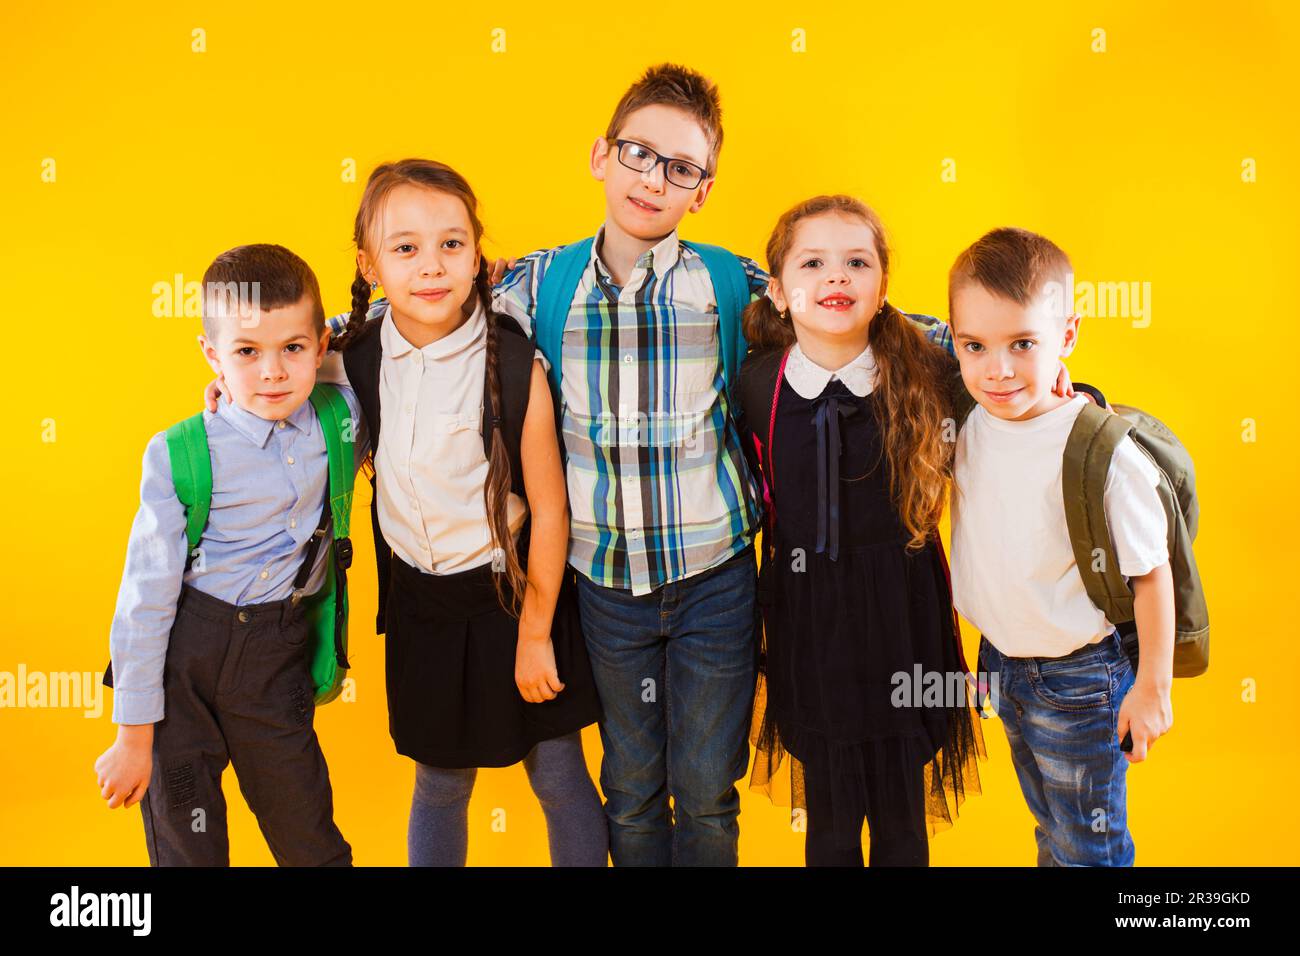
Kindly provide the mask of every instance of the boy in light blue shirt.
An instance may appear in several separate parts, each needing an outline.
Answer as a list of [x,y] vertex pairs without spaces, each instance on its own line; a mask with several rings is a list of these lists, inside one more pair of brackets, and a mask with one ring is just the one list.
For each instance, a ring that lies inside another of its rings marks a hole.
[[[308,657],[309,628],[300,598],[317,590],[325,579],[331,516],[326,500],[328,459],[321,423],[308,399],[329,340],[317,280],[305,261],[280,245],[250,245],[228,250],[205,273],[202,348],[206,359],[227,387],[232,400],[203,415],[212,469],[212,504],[199,546],[190,555],[185,507],[177,497],[165,432],[152,436],[144,455],[140,506],[133,524],[110,637],[117,741],[95,762],[99,783],[110,808],[141,803],[151,865],[228,865],[229,859],[221,775],[228,761],[279,865],[350,865],[351,849],[334,824],[328,770],[312,725],[315,688]],[[361,428],[354,394],[342,388],[352,420]],[[365,439],[354,431],[354,461],[360,461]]]

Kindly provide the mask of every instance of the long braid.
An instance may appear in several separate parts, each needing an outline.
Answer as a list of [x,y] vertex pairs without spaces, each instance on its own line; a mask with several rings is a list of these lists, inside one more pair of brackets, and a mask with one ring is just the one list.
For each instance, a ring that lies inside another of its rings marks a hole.
[[331,350],[344,350],[364,326],[367,317],[371,292],[371,287],[358,268],[356,275],[351,287],[352,308],[346,326],[342,332],[331,338]]
[[[495,420],[488,452],[488,473],[484,490],[485,504],[492,544],[504,553],[504,568],[493,577],[500,604],[511,614],[518,617],[528,583],[508,521],[508,500],[512,483],[511,466],[501,427],[502,410],[497,318],[491,309],[491,290],[485,258],[475,279],[475,293],[483,304],[487,320],[485,376],[490,406],[482,411]],[[373,255],[377,244],[369,240],[382,232],[382,213],[387,196],[395,187],[407,183],[458,197],[464,202],[474,229],[474,246],[478,247],[483,231],[477,212],[477,200],[466,180],[447,165],[431,160],[407,159],[377,166],[370,175],[354,223],[354,242],[359,255],[363,250]],[[366,323],[371,290],[359,267],[352,285],[352,310],[343,332],[334,341],[332,347],[346,350]],[[507,585],[513,596],[506,594]]]
[[[502,404],[499,359],[499,332],[496,315],[491,309],[491,285],[488,278],[487,262],[484,258],[475,281],[476,292],[486,312],[485,374],[491,408],[484,408],[483,414],[492,416],[493,424],[488,461],[488,473],[484,491],[486,509],[493,546],[504,551],[504,572],[493,575],[499,601],[514,617],[519,615],[527,583],[526,574],[519,560],[517,547],[509,528],[508,503],[512,480],[510,461],[502,431]],[[509,600],[502,582],[503,576],[513,596]],[[494,556],[494,571],[499,569]]]

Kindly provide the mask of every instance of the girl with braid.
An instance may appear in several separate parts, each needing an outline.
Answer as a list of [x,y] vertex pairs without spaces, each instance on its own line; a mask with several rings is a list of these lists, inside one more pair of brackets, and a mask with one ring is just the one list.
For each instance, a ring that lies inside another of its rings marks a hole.
[[[410,865],[464,865],[467,849],[467,807],[478,768],[523,764],[545,814],[552,864],[605,866],[608,840],[605,815],[585,763],[579,731],[601,716],[566,562],[569,533],[567,499],[552,403],[544,369],[514,322],[493,313],[476,198],[465,178],[440,162],[412,159],[377,167],[368,180],[354,224],[357,266],[350,314],[331,321],[347,378],[356,391],[373,440],[374,528],[380,586],[378,631],[386,634],[386,679],[391,731],[397,750],[417,762],[408,840]],[[371,295],[381,285],[386,297],[371,308]]]

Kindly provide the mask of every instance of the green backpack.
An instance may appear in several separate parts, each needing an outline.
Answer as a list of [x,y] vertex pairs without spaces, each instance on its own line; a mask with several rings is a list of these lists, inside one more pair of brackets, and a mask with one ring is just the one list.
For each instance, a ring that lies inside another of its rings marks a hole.
[[[291,601],[303,601],[312,634],[310,656],[316,704],[326,704],[339,696],[349,665],[346,654],[348,602],[345,574],[351,562],[352,546],[348,536],[355,474],[351,442],[343,440],[353,416],[343,396],[335,386],[319,382],[309,396],[325,435],[328,461],[326,492],[327,504],[308,546],[306,557],[295,579]],[[202,412],[168,428],[166,436],[173,481],[178,498],[186,509],[188,547],[187,570],[195,555],[209,514],[212,494],[211,461]],[[303,594],[332,515],[333,531],[325,579],[317,592],[308,596]]]
[[1158,490],[1168,522],[1167,545],[1174,589],[1175,639],[1173,670],[1174,677],[1194,677],[1206,672],[1209,662],[1209,632],[1208,609],[1192,545],[1196,535],[1199,515],[1193,462],[1187,451],[1170,429],[1154,417],[1134,407],[1113,404],[1109,410],[1087,402],[1074,423],[1065,448],[1062,481],[1067,523],[1076,562],[1090,599],[1118,629],[1131,656],[1137,656],[1133,593],[1122,575],[1105,519],[1104,490],[1111,459],[1118,444],[1127,434],[1156,467],[1160,477]]

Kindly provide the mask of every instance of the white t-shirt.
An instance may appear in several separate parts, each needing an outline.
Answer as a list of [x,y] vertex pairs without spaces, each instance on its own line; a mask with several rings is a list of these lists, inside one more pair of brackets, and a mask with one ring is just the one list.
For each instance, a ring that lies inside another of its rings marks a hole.
[[[486,314],[480,302],[471,318],[455,331],[419,350],[403,337],[391,319],[391,306],[381,320],[382,359],[379,384],[382,425],[375,455],[379,523],[385,540],[400,559],[428,573],[447,574],[471,569],[491,562],[493,554],[484,493],[488,467],[481,432],[486,351]],[[510,533],[516,537],[527,515],[527,502],[511,492],[506,498]],[[342,362],[330,352],[317,377],[321,381],[347,380]]]
[[[1081,395],[1029,421],[1005,421],[976,406],[958,436],[952,509],[952,582],[955,607],[1004,655],[1015,657],[1061,657],[1107,636],[1113,628],[1088,597],[1075,560],[1067,528],[1062,489],[1062,460],[1067,438],[1087,399]],[[1122,574],[1127,577],[1145,574],[1167,561],[1167,521],[1158,492],[1158,470],[1128,436],[1116,448],[1104,490],[1104,509]]]

